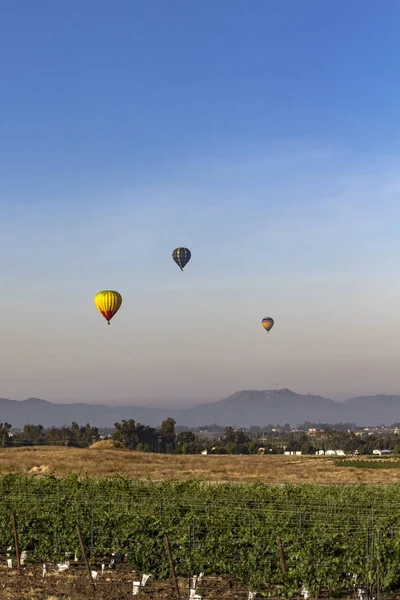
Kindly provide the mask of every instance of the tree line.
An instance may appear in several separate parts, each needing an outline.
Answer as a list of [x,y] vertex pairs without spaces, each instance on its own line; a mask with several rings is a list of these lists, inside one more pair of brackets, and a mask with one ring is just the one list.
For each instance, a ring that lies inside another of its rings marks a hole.
[[[347,454],[357,453],[363,455],[372,454],[374,449],[388,449],[400,455],[400,437],[390,432],[361,436],[352,430],[341,427],[337,429],[327,428],[318,430],[312,434],[303,430],[291,430],[286,425],[279,428],[268,426],[262,430],[256,427],[245,430],[231,427],[209,426],[208,435],[205,435],[205,429],[192,431],[186,428],[178,432],[174,418],[166,418],[159,427],[153,427],[139,423],[132,419],[115,423],[113,430],[108,429],[108,438],[113,440],[115,446],[133,450],[158,453],[195,454],[206,451],[213,454],[256,454],[262,447],[265,453],[280,454],[286,451],[314,454],[321,450],[342,450]],[[89,424],[80,427],[75,421],[69,426],[45,428],[41,425],[26,424],[22,430],[13,430],[12,425],[6,422],[0,422],[0,443],[1,447],[40,445],[59,445],[81,447],[89,447],[105,437],[98,428]]]
[[[255,453],[259,447],[259,442],[252,439],[241,430],[236,431],[231,427],[225,427],[218,436],[218,440],[209,440],[189,430],[177,432],[175,427],[176,421],[171,418],[166,418],[158,428],[136,422],[132,419],[120,421],[114,424],[114,429],[108,436],[117,447],[146,452],[196,454],[206,450],[213,453]],[[40,445],[60,445],[76,447],[88,447],[103,438],[98,428],[89,424],[80,427],[75,421],[69,426],[45,428],[41,425],[26,424],[22,430],[12,431],[12,425],[6,422],[0,422],[0,443],[1,447]]]

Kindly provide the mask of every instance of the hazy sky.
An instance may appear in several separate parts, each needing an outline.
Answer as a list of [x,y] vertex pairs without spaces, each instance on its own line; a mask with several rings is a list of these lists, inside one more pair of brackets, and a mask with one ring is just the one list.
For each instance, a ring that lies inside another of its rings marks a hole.
[[[0,395],[17,399],[35,395],[53,401],[180,403],[218,399],[238,390],[288,387],[299,392],[321,393],[337,399],[365,393],[399,393],[400,329],[400,120],[399,115],[400,3],[395,0],[245,0],[115,0],[111,1],[21,0],[0,6],[0,241],[1,297]],[[123,294],[123,305],[109,326],[94,308],[94,293],[108,287]],[[193,258],[182,274],[171,258],[172,249],[181,245],[191,248]],[[261,327],[262,317],[273,316],[275,327],[268,336]]]

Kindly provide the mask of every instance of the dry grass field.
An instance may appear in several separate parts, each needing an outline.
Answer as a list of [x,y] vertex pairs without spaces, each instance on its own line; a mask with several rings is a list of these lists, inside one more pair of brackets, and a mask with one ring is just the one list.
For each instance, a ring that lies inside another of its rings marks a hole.
[[119,474],[135,478],[151,478],[155,480],[185,479],[200,479],[215,482],[232,482],[245,483],[258,481],[281,484],[286,483],[347,484],[366,483],[400,483],[400,469],[388,468],[357,468],[336,466],[333,458],[305,456],[301,457],[276,455],[272,456],[194,455],[166,455],[136,452],[120,449],[94,448],[82,449],[59,447],[40,447],[36,448],[13,448],[0,450],[0,474],[23,473],[39,476],[43,474],[53,474],[59,478],[71,473],[93,476],[109,476]]

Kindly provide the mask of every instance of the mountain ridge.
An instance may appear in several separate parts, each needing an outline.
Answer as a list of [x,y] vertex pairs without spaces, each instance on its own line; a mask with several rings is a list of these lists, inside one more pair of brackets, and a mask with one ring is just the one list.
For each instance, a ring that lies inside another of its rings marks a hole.
[[67,425],[74,421],[81,425],[88,423],[98,427],[113,427],[115,422],[131,418],[146,425],[157,426],[167,417],[175,418],[177,424],[193,427],[215,423],[222,426],[249,427],[253,425],[283,424],[288,423],[293,427],[306,421],[327,423],[354,422],[358,425],[370,426],[400,422],[400,395],[381,394],[364,396],[356,396],[342,402],[335,401],[329,398],[312,394],[300,394],[287,388],[267,390],[241,390],[215,402],[199,403],[190,407],[178,408],[135,406],[115,406],[104,404],[92,404],[83,402],[69,403],[55,403],[39,398],[33,397],[22,400],[13,400],[6,398],[0,398],[0,421],[6,421],[16,428],[20,428],[27,424],[41,424],[46,427]]

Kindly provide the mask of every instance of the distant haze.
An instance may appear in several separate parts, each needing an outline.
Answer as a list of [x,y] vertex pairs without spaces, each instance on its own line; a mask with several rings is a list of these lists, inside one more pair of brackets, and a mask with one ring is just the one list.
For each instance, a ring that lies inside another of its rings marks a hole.
[[196,405],[190,408],[173,409],[169,407],[129,406],[101,406],[82,403],[72,404],[54,404],[34,397],[20,402],[0,398],[0,413],[2,421],[6,421],[19,428],[26,424],[41,424],[45,427],[67,425],[74,421],[82,425],[88,423],[100,427],[112,427],[118,420],[131,419],[146,425],[157,426],[168,417],[173,417],[178,425],[185,425],[193,427],[216,424],[223,426],[229,425],[243,427],[284,424],[288,423],[293,427],[306,421],[322,423],[354,422],[359,425],[389,425],[400,421],[400,395],[394,396],[381,395],[352,398],[342,404],[321,396],[299,394],[287,389],[278,390],[243,390],[217,402]]

